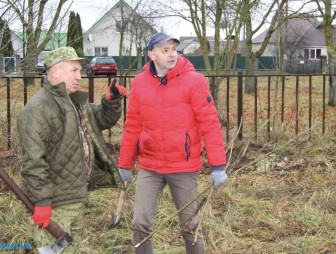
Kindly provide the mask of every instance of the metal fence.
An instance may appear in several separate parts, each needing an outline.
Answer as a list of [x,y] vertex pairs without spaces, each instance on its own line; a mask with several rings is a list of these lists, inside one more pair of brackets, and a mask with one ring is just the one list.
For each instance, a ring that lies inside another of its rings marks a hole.
[[[268,139],[290,138],[304,131],[310,135],[321,135],[335,130],[336,124],[336,109],[327,106],[327,85],[328,75],[269,75],[247,76],[239,74],[227,76],[207,76],[210,84],[220,81],[218,95],[217,107],[219,114],[219,118],[223,128],[225,142],[234,137],[242,138]],[[16,141],[16,118],[22,108],[30,98],[42,85],[43,77],[33,77],[35,81],[34,85],[28,85],[23,76],[0,77],[0,94],[1,98],[0,109],[1,114],[0,137],[0,147],[10,149]],[[98,77],[90,78],[82,76],[81,89],[89,92],[89,102],[97,102],[111,81],[112,77]],[[118,77],[120,83],[129,90],[133,76]],[[254,91],[246,94],[245,85],[247,79],[252,80]],[[123,117],[120,122],[125,122],[127,106],[127,98],[125,98],[123,106]]]

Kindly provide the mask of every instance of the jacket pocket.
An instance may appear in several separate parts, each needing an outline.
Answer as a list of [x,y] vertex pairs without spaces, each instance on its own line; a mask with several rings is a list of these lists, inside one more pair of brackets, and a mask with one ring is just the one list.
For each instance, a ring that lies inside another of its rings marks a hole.
[[190,148],[191,144],[191,139],[187,130],[185,136],[185,141],[184,148],[186,156],[186,157],[187,162],[190,156],[191,150]]

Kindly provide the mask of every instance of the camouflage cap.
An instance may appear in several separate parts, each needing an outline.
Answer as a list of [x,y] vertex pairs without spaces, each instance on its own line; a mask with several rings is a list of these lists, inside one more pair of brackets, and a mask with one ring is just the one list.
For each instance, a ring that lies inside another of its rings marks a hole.
[[49,52],[44,56],[44,60],[47,67],[48,68],[52,67],[54,65],[63,61],[80,61],[82,64],[87,62],[87,58],[79,58],[74,48],[70,47],[60,47]]

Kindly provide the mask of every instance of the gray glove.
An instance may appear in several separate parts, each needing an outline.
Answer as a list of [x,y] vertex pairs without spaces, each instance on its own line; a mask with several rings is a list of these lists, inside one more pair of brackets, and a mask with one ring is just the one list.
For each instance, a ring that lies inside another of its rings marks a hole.
[[219,188],[227,181],[228,177],[225,170],[225,166],[223,165],[221,166],[213,166],[212,168],[211,179],[211,183],[213,183],[217,189]]
[[127,169],[121,169],[120,167],[119,172],[119,173],[123,182],[125,183],[126,181],[128,184],[132,183],[132,171]]

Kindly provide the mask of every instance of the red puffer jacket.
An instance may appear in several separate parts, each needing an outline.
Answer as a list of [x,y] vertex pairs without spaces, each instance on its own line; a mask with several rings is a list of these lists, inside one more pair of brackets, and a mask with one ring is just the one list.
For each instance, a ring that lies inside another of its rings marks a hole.
[[160,83],[160,79],[150,72],[150,62],[144,66],[144,72],[136,76],[133,81],[130,94],[127,114],[118,164],[119,168],[132,169],[138,156],[138,168],[150,170],[163,174],[182,172],[192,172],[202,169],[202,142],[204,141],[209,164],[213,166],[226,165],[225,149],[220,125],[215,107],[204,76],[196,72],[192,64],[185,58],[179,55],[176,67],[168,72],[165,86]]

